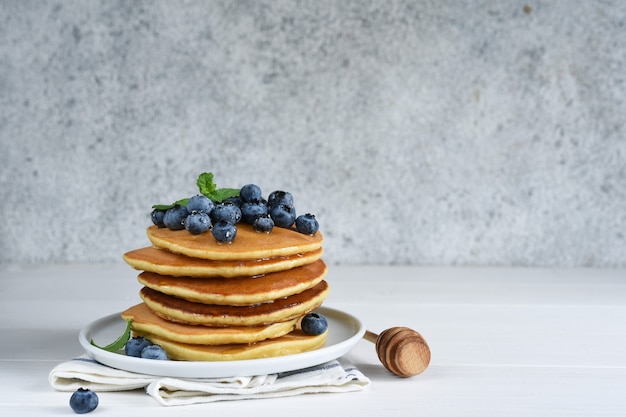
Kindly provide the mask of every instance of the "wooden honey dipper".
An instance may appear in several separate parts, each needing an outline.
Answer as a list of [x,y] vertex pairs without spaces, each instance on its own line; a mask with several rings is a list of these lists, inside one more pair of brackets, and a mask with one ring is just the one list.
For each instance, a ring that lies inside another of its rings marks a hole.
[[393,327],[383,331],[378,335],[367,330],[363,337],[367,340],[375,344],[378,357],[384,367],[394,374],[400,377],[409,377],[420,374],[428,367],[430,360],[430,350],[428,345],[424,338],[416,331],[407,327]]

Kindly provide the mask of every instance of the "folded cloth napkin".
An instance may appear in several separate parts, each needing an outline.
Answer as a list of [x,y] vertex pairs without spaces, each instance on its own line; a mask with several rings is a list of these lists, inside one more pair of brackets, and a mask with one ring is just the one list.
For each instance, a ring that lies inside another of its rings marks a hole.
[[141,374],[116,369],[102,364],[85,355],[55,366],[49,374],[49,381],[52,387],[61,391],[74,391],[79,388],[88,388],[94,391],[122,391],[142,388],[160,404],[168,406],[231,400],[282,397],[310,393],[348,392],[362,390],[370,384],[370,380],[356,368],[339,360],[334,360],[315,366],[299,370],[273,374],[252,376],[221,378],[175,378]]

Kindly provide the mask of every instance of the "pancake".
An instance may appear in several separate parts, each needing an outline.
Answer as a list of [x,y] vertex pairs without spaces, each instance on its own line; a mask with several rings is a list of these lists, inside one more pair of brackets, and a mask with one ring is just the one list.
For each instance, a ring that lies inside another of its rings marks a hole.
[[[314,262],[322,257],[322,248],[307,252],[299,253],[294,255],[250,260],[211,260],[194,258],[153,247],[147,247],[126,252],[123,256],[124,261],[135,269],[157,273],[162,275],[196,277],[223,277],[230,278],[235,277],[260,275],[298,267]],[[192,237],[189,232],[183,231]]]
[[150,334],[176,342],[191,344],[215,345],[230,344],[252,343],[271,338],[280,337],[294,330],[298,322],[298,318],[289,321],[271,324],[267,326],[239,327],[209,327],[197,325],[190,325],[172,322],[163,319],[154,314],[143,302],[126,310],[122,314],[123,320],[132,320],[131,327],[134,334],[141,335]]
[[152,244],[156,247],[196,258],[216,260],[237,260],[270,258],[282,256],[290,256],[317,250],[322,247],[323,239],[321,232],[317,232],[313,236],[300,233],[293,229],[276,227],[269,233],[258,233],[250,224],[238,223],[237,228],[237,235],[234,241],[229,244],[218,243],[211,235],[206,233],[195,235],[185,230],[179,230],[175,231],[151,225],[147,230],[147,235]]
[[290,320],[297,317],[302,316],[318,307],[328,295],[329,287],[326,281],[322,281],[316,286],[301,293],[275,300],[271,303],[267,303],[251,306],[231,306],[196,303],[161,293],[147,287],[143,287],[140,292],[141,298],[154,313],[166,320],[189,324],[199,324],[207,326],[255,326]]
[[265,275],[253,277],[223,278],[208,278],[178,277],[160,275],[150,272],[142,272],[138,277],[138,281],[145,286],[160,292],[190,301],[208,304],[243,306],[268,302],[302,292],[317,285],[326,276],[327,268],[323,260],[318,260],[313,263],[303,266],[284,271],[276,272]]
[[186,344],[173,341],[153,335],[143,335],[148,339],[162,347],[167,353],[169,358],[175,360],[202,361],[225,361],[258,359],[289,355],[305,352],[320,348],[324,345],[329,331],[317,336],[308,335],[300,330],[296,330],[284,336],[251,344],[213,345],[202,345]]

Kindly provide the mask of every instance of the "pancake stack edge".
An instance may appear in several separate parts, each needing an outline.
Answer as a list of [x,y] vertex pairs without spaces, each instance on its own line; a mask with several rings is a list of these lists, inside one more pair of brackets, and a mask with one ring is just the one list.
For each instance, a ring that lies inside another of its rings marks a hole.
[[330,292],[325,278],[328,269],[321,258],[323,237],[319,231],[313,236],[304,235],[294,230],[275,228],[271,233],[257,233],[248,225],[239,225],[236,240],[229,244],[218,244],[209,234],[193,235],[184,230],[176,231],[151,226],[146,231],[152,246],[127,252],[123,258],[131,267],[142,271],[137,278],[144,287],[139,291],[143,302],[124,311],[121,316],[126,320],[132,320],[131,327],[135,336],[142,336],[163,347],[171,359],[209,361],[256,359],[302,352],[322,347],[328,333],[316,336],[304,334],[299,327],[300,318],[321,305]]

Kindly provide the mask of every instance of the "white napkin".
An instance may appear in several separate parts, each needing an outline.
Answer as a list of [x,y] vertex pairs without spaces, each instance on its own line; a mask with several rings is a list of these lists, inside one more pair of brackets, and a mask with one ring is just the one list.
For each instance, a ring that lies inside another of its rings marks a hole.
[[49,374],[49,381],[52,387],[61,391],[74,391],[79,388],[88,388],[94,391],[122,391],[142,388],[160,404],[168,406],[231,400],[284,397],[308,393],[320,393],[349,392],[362,390],[370,384],[370,380],[356,368],[339,360],[335,360],[316,366],[295,371],[273,374],[252,376],[221,378],[178,378],[164,377],[127,372],[104,365],[85,355],[55,366]]

